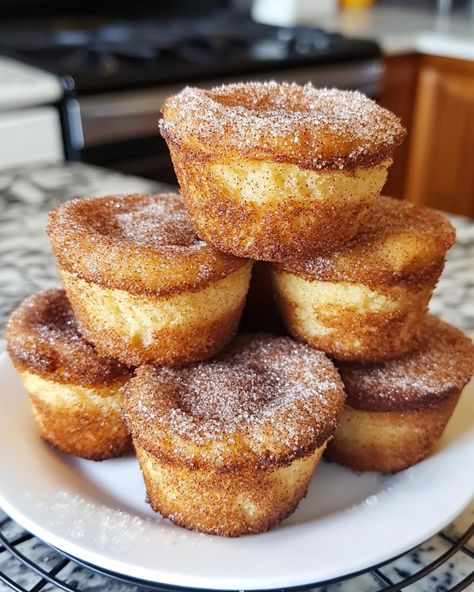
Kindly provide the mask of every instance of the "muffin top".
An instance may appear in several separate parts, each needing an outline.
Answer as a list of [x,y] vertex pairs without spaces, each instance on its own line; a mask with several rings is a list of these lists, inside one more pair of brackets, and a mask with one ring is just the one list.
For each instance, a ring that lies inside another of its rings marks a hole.
[[47,228],[60,269],[88,281],[96,283],[103,287],[122,289],[137,294],[163,295],[179,290],[200,288],[242,266],[245,260],[221,253],[198,238],[179,195],[175,194],[149,195],[132,194],[128,195],[115,195],[86,199],[75,199],[62,204],[50,213]]
[[175,194],[151,195],[133,194],[131,195],[114,195],[97,198],[72,200],[54,210],[51,219],[66,226],[71,226],[74,232],[81,233],[86,232],[107,238],[111,242],[125,242],[142,247],[197,248],[204,247],[205,243],[199,239],[194,230],[192,222],[185,209],[179,195]]
[[208,90],[188,87],[166,101],[162,110],[164,120],[159,124],[162,135],[171,143],[186,142],[190,147],[223,156],[230,150],[251,158],[267,160],[273,158],[309,169],[348,169],[371,166],[391,157],[394,149],[404,139],[405,131],[396,116],[359,92],[315,88],[309,83],[303,86],[293,83],[251,82],[225,85]]
[[229,469],[245,465],[261,466],[284,465],[299,457],[306,456],[320,446],[333,434],[344,399],[342,384],[334,366],[324,354],[286,338],[278,338],[265,334],[241,335],[214,360],[179,369],[161,368],[150,366],[141,367],[134,378],[126,387],[125,420],[137,444],[155,455],[170,462],[199,467],[211,466]]
[[474,347],[472,341],[460,331],[432,315],[428,315],[424,325],[421,339],[418,350],[400,359],[376,363],[336,362],[344,383],[348,402],[353,408],[370,411],[408,411],[427,408],[460,391],[470,379],[474,370]]
[[94,347],[83,339],[76,324],[72,309],[64,291],[59,289],[51,289],[36,294],[26,299],[10,317],[6,331],[7,350],[14,364],[19,370],[35,373],[47,379],[66,384],[73,384],[85,386],[106,386],[132,374],[132,370],[111,358],[99,356]]
[[447,219],[433,210],[393,198],[382,196],[376,200],[367,218],[362,224],[357,235],[345,246],[331,253],[304,260],[287,261],[277,265],[277,269],[299,275],[308,280],[361,282],[378,288],[380,284],[396,285],[401,283],[414,284],[422,283],[433,275],[438,276],[442,268],[447,250],[451,247],[455,239],[455,229]]

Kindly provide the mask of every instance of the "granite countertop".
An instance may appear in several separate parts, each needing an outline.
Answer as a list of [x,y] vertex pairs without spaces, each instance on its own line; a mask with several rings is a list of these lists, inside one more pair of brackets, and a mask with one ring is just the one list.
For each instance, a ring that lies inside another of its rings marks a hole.
[[[146,180],[82,164],[37,165],[0,171],[0,336],[9,314],[22,299],[38,290],[58,285],[58,281],[48,239],[44,232],[48,211],[60,202],[71,198],[114,193],[159,191],[168,187]],[[451,216],[459,232],[456,244],[450,251],[444,274],[434,294],[431,305],[432,311],[474,337],[474,221]],[[450,547],[447,537],[456,540],[474,520],[474,502],[444,532],[444,536],[436,535],[415,550],[381,568],[380,572],[396,582],[415,572],[438,557]],[[459,551],[429,576],[409,588],[411,592],[445,592],[474,570],[474,545],[467,545],[472,555]],[[84,591],[125,592],[137,592],[139,588],[113,582],[80,567],[69,564],[67,577]],[[325,592],[372,592],[379,589],[380,581],[372,572],[324,588]],[[0,546],[0,572],[5,572],[28,588],[38,579],[6,553],[2,554]],[[58,554],[34,537],[29,543],[29,556],[40,562],[51,561]],[[0,583],[0,591],[10,589]],[[20,529],[16,524],[10,527]]]
[[376,7],[368,9],[343,9],[333,16],[315,19],[305,17],[304,22],[297,23],[317,26],[357,38],[370,38],[377,41],[386,55],[397,55],[416,52],[446,57],[474,60],[474,13],[457,13],[444,17],[438,16],[436,12],[417,8],[414,2],[412,8]]

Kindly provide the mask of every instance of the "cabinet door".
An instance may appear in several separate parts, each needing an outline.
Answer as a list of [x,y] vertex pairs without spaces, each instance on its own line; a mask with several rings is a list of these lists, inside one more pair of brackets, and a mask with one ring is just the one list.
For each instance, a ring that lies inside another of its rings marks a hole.
[[474,62],[440,58],[424,57],[421,65],[412,131],[406,193],[407,198],[413,202],[455,213],[474,216]]
[[408,134],[402,145],[395,150],[393,164],[389,169],[387,182],[383,190],[384,194],[400,198],[405,198],[406,177],[409,155],[409,140],[411,136],[413,110],[414,106],[419,63],[420,56],[413,54],[386,57],[384,61],[384,72],[380,102],[385,107],[394,112],[401,120]]

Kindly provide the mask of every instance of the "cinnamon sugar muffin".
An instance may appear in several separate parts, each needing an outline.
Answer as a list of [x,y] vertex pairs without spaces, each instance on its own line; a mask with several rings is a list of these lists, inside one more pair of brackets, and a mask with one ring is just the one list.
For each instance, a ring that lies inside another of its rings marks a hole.
[[455,230],[447,220],[435,211],[387,197],[380,197],[355,238],[346,246],[330,254],[299,261],[290,261],[273,266],[273,281],[276,299],[288,330],[296,338],[326,352],[336,359],[370,361],[399,357],[416,347],[431,295],[444,264],[445,255],[455,238]]
[[251,263],[219,252],[199,240],[178,195],[139,195],[135,194],[70,201],[60,206],[50,214],[48,229],[64,286],[76,316],[81,332],[104,355],[110,355],[129,365],[137,365],[149,361],[170,365],[186,363],[206,358],[216,353],[231,340],[238,326],[250,279]]
[[474,348],[470,339],[453,327],[429,314],[424,324],[420,346],[417,351],[401,359],[369,364],[342,362],[337,364],[347,392],[347,403],[334,437],[328,447],[327,454],[330,459],[358,470],[397,471],[413,465],[427,456],[436,444],[453,412],[463,388],[471,377],[474,369]]
[[344,244],[354,236],[385,182],[393,151],[402,140],[405,133],[397,117],[360,93],[277,82],[261,83],[254,82],[221,86],[208,90],[188,87],[165,102],[160,130],[167,142],[186,205],[201,238],[225,252],[258,260],[278,261],[309,256],[329,251]]
[[6,329],[7,350],[31,400],[36,420],[42,437],[48,442],[63,451],[88,459],[99,460],[119,456],[130,447],[130,439],[121,418],[121,407],[123,396],[119,390],[132,375],[132,370],[110,358],[100,357],[94,347],[85,341],[78,330],[71,307],[63,290],[47,290],[25,300],[11,316]]
[[328,440],[334,432],[344,400],[344,393],[338,373],[325,355],[287,338],[277,338],[264,334],[241,335],[215,360],[180,369],[159,368],[152,366],[140,367],[136,376],[125,388],[124,418],[132,436],[146,484],[148,501],[154,509],[181,526],[203,532],[231,536],[265,531],[292,513],[307,490],[311,478]]

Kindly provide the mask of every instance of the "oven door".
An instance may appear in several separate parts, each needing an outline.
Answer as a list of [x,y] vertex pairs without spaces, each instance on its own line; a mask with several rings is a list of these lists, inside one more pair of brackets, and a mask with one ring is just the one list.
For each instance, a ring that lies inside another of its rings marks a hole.
[[[84,138],[84,146],[81,156],[84,161],[118,170],[128,174],[134,174],[166,182],[176,182],[165,141],[159,136],[158,127],[159,111],[167,97],[180,91],[184,85],[178,85],[137,91],[121,92],[83,97],[79,101]],[[333,87],[358,90],[374,98],[378,98],[382,74],[382,64],[379,59],[313,68],[305,68],[261,73],[235,78],[212,79],[199,82],[200,87],[210,87],[224,83],[249,80],[259,80],[294,81],[300,83],[312,82],[316,87]]]
[[54,106],[47,105],[36,107],[10,110],[0,113],[0,169],[33,163],[44,162],[59,162],[64,160],[64,154],[59,113]]

